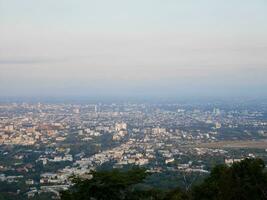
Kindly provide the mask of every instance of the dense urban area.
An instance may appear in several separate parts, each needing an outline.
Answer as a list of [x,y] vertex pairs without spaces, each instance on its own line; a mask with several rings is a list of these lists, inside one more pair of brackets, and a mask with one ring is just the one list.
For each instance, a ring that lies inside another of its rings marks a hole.
[[60,191],[66,190],[73,185],[71,177],[75,176],[90,177],[90,171],[96,171],[106,169],[126,169],[136,165],[142,167],[153,175],[146,178],[145,184],[160,188],[172,188],[179,186],[185,189],[204,178],[216,164],[224,163],[230,166],[234,162],[247,158],[253,158],[258,157],[267,162],[267,104],[240,103],[236,104],[224,103],[182,104],[126,103],[66,104],[62,103],[0,103],[0,193],[7,195],[11,198],[24,199],[60,198]]

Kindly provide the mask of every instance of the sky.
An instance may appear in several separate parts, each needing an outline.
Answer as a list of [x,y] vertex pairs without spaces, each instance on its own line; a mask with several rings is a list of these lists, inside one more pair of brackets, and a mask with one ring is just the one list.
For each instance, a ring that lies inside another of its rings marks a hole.
[[164,97],[196,97],[200,96],[215,97],[267,97],[267,1],[263,0],[164,0],[63,0],[0,0],[0,97],[11,96],[25,96],[29,97],[44,96],[77,96]]

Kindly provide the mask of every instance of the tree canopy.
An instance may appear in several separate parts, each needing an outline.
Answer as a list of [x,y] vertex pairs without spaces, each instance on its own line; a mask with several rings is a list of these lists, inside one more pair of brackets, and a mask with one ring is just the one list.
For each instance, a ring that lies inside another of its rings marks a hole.
[[193,199],[198,200],[206,199],[215,200],[248,200],[267,199],[267,175],[265,171],[265,165],[262,159],[246,159],[242,161],[234,163],[232,166],[220,165],[215,167],[211,172],[210,176],[205,179],[203,183],[199,185],[194,187],[192,191],[192,195]]
[[75,184],[70,190],[61,193],[61,200],[142,200],[260,200],[267,199],[267,175],[264,162],[260,159],[245,159],[240,162],[233,163],[233,166],[219,165],[212,169],[212,170],[208,177],[201,183],[192,187],[189,191],[185,191],[179,188],[169,191],[161,190],[154,188],[136,187],[139,183],[140,185],[149,174],[144,169],[134,168],[128,171],[121,171],[117,170],[107,171],[92,172],[92,178],[84,180],[78,178],[74,180]]
[[70,190],[62,193],[62,200],[74,200],[99,199],[103,200],[107,199],[112,200],[116,200],[125,199],[133,193],[131,186],[142,182],[146,178],[147,174],[144,169],[134,168],[125,172],[117,170],[108,171],[92,172],[93,179],[89,179],[83,180],[79,178],[74,180],[75,184]]

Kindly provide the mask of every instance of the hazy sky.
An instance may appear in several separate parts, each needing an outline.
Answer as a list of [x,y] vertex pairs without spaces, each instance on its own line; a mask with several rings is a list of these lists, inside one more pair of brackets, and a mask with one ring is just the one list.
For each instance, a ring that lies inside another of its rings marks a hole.
[[62,95],[83,96],[113,95],[126,96],[218,96],[267,96],[267,0],[143,0],[16,0],[0,0],[0,96],[58,96]]

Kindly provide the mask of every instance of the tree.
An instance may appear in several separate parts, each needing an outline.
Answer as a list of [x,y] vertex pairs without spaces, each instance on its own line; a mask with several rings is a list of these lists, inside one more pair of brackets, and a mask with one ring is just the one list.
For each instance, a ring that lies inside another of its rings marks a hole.
[[264,170],[265,166],[264,162],[260,159],[246,159],[242,161],[234,163],[232,166],[220,165],[215,167],[212,171],[209,177],[205,179],[203,183],[197,186],[192,189],[192,195],[193,199],[200,200],[204,199],[215,200],[253,200],[267,199],[267,175]]
[[165,195],[164,200],[189,200],[189,197],[187,193],[183,191],[179,188],[177,188],[175,189],[170,191]]
[[68,191],[62,192],[61,197],[62,200],[89,200],[93,199],[102,200],[108,199],[109,200],[115,200],[126,199],[126,197],[129,193],[133,192],[133,188],[131,186],[141,182],[146,178],[147,174],[144,169],[136,168],[131,169],[131,170],[124,172],[117,170],[108,171],[92,172],[93,179],[82,180],[79,178],[74,179],[75,185]]
[[169,191],[157,189],[141,183],[148,175],[144,169],[134,168],[128,171],[121,171],[117,170],[107,171],[92,172],[93,178],[91,179],[82,180],[78,178],[74,179],[75,185],[67,191],[61,193],[61,200],[262,200],[267,199],[267,175],[264,162],[260,159],[244,159],[243,161],[234,163],[230,167],[226,165],[219,165],[214,168],[213,169],[210,174],[201,184],[194,186],[188,191],[184,191],[179,188]]

